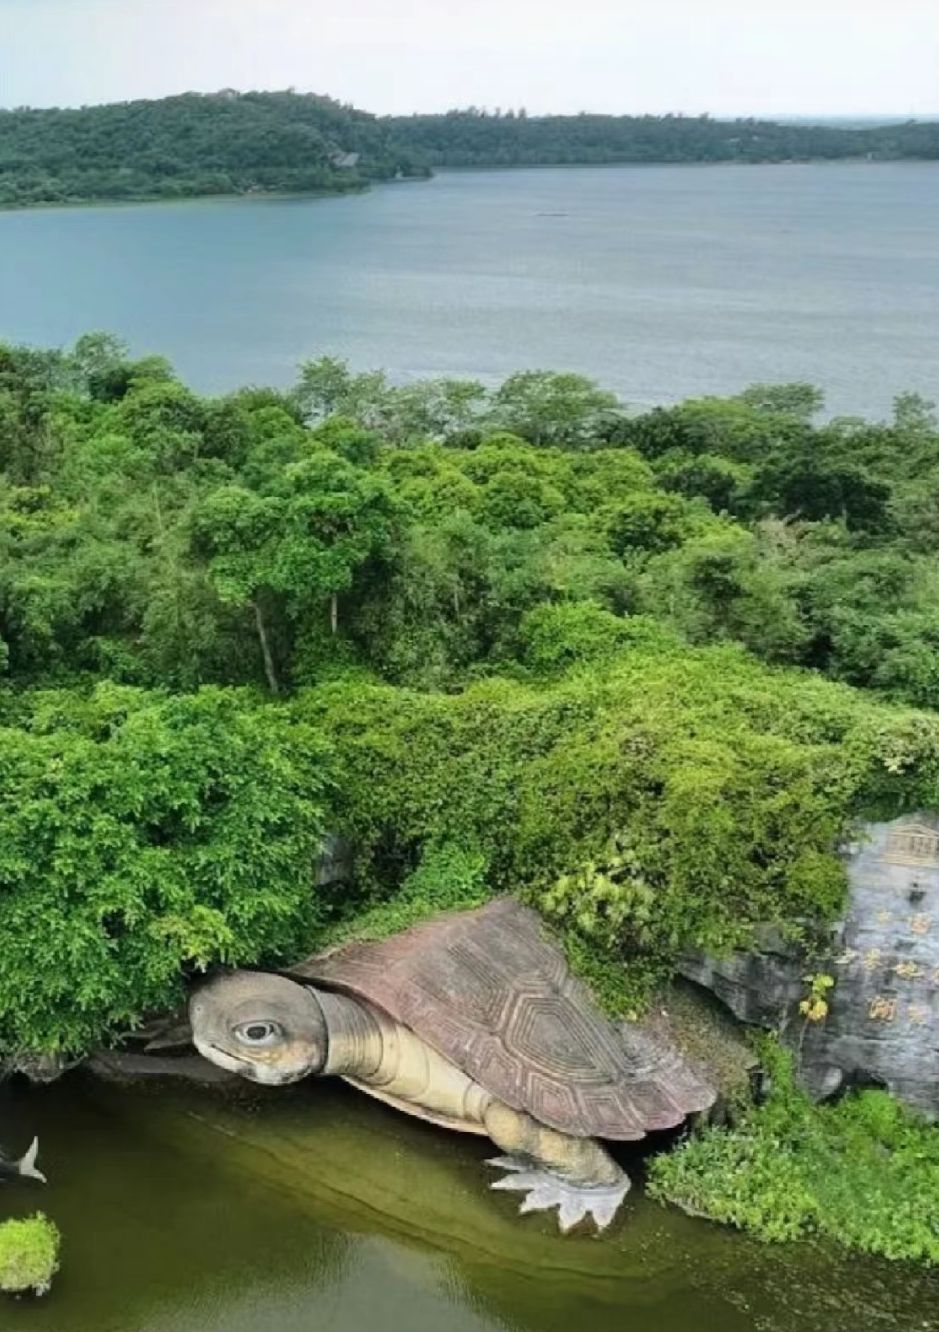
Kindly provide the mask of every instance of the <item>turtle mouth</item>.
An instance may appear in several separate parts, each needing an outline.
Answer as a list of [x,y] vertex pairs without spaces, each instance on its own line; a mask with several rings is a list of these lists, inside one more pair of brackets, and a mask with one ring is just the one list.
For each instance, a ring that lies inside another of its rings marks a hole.
[[208,1040],[194,1038],[194,1044],[201,1055],[217,1066],[260,1084],[274,1086],[281,1086],[300,1080],[305,1074],[307,1070],[294,1073],[277,1068],[271,1065],[236,1055]]
[[244,1076],[252,1076],[254,1072],[254,1066],[249,1060],[241,1058],[205,1039],[195,1038],[193,1043],[200,1054],[214,1064],[228,1071],[238,1073]]

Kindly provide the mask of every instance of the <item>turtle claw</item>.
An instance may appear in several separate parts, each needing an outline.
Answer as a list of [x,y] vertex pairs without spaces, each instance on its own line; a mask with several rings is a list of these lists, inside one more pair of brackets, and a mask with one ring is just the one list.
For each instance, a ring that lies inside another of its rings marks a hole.
[[517,1157],[507,1155],[487,1159],[486,1164],[495,1168],[507,1170],[513,1172],[519,1172],[531,1170],[533,1167],[533,1162]]
[[487,1164],[511,1172],[490,1184],[493,1190],[521,1192],[526,1194],[519,1207],[520,1215],[558,1207],[558,1223],[561,1233],[565,1234],[588,1216],[592,1217],[599,1233],[608,1227],[630,1187],[630,1180],[624,1175],[621,1182],[611,1185],[575,1185],[559,1176],[518,1158],[499,1157],[488,1160]]

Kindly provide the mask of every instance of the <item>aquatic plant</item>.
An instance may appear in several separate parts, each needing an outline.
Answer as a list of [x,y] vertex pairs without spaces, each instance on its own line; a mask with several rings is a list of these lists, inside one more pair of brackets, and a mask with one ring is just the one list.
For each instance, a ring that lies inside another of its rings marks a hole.
[[771,1091],[765,1104],[744,1110],[733,1127],[703,1127],[672,1152],[657,1156],[650,1162],[648,1190],[653,1197],[676,1204],[689,1213],[733,1225],[765,1241],[791,1241],[817,1236],[855,1251],[939,1265],[939,1131],[881,1090],[865,1090],[832,1105],[813,1105],[794,1083],[792,1056],[767,1039],[760,1056],[771,1077]]
[[0,1225],[0,1290],[11,1295],[32,1291],[38,1295],[46,1293],[59,1266],[60,1232],[53,1222],[40,1211],[28,1218],[7,1220]]

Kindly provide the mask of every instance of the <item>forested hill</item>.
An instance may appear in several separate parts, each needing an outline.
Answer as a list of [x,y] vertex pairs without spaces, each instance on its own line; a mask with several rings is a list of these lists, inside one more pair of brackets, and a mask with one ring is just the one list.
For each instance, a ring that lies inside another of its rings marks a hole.
[[155,101],[139,101],[73,109],[23,109],[0,111],[0,206],[268,192],[342,191],[361,187],[371,180],[426,174],[433,166],[457,166],[669,162],[773,162],[814,159],[939,159],[939,121],[857,129],[675,116],[526,116],[524,112],[488,113],[473,109],[438,115],[378,117],[325,97],[288,91],[239,93],[227,90],[209,95],[190,93]]
[[[564,928],[574,955],[622,1012],[685,948],[742,944],[753,922],[788,924],[839,910],[844,873],[833,851],[857,814],[939,807],[939,423],[929,402],[902,394],[891,422],[816,422],[822,395],[807,384],[753,386],[733,399],[701,399],[637,415],[580,375],[525,370],[496,388],[445,378],[398,386],[327,357],[304,365],[292,390],[245,389],[218,400],[193,394],[160,358],[137,360],[101,333],[64,352],[0,345],[0,1061],[8,1053],[87,1049],[145,1013],[175,1006],[184,969],[301,957],[341,931],[402,922],[503,891],[520,893]],[[356,881],[340,894],[309,875],[324,827],[356,846]]]
[[0,111],[0,205],[24,205],[100,199],[156,198],[268,191],[340,191],[412,171],[408,148],[392,146],[389,126],[373,116],[324,97],[286,92],[241,94],[228,90],[214,95],[185,94],[156,101],[139,101],[81,108]]
[[440,115],[415,115],[391,120],[395,143],[433,166],[458,166],[670,162],[776,162],[818,159],[939,159],[939,122],[919,122],[855,129],[746,120],[714,120],[709,117],[580,115],[572,116],[528,116],[523,112],[490,113],[472,108]]

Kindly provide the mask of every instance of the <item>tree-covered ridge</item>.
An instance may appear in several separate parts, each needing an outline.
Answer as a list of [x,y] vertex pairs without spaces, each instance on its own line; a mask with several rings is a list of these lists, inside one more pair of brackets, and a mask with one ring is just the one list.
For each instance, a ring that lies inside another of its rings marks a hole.
[[[194,395],[159,357],[133,361],[114,339],[90,334],[68,353],[0,347],[0,579],[0,925],[0,1050],[82,1048],[178,997],[183,972],[216,961],[276,960],[347,932],[386,930],[431,910],[510,890],[537,904],[564,932],[572,955],[612,1003],[631,1005],[684,946],[740,942],[758,919],[798,928],[837,909],[844,881],[835,846],[854,815],[939,802],[939,725],[933,712],[939,697],[935,585],[939,436],[929,404],[907,394],[888,423],[814,422],[821,396],[807,385],[755,386],[733,399],[705,399],[637,415],[581,375],[521,372],[493,390],[472,381],[435,380],[398,387],[327,358],[304,365],[294,390],[246,389],[215,400]],[[315,850],[324,827],[345,833],[357,849],[355,882],[340,893],[314,883]]]
[[706,116],[619,116],[595,114],[530,116],[522,112],[492,112],[471,108],[438,115],[415,115],[391,119],[394,141],[435,166],[509,166],[547,164],[724,162],[765,163],[827,159],[895,160],[904,158],[934,160],[939,156],[939,122],[915,122],[858,129],[839,128],[829,125],[784,124],[751,119],[719,120]]
[[939,123],[926,122],[855,129],[677,116],[527,116],[522,112],[488,113],[472,109],[437,115],[378,117],[325,97],[291,92],[225,92],[211,94],[189,93],[163,99],[67,109],[19,109],[0,111],[0,206],[74,202],[92,199],[174,198],[231,193],[341,191],[359,187],[371,180],[426,174],[431,167],[633,162],[773,162],[815,159],[934,159],[939,157]]
[[373,116],[325,97],[291,93],[221,93],[212,95],[187,94],[163,99],[69,109],[20,109],[0,112],[0,205],[22,205],[100,199],[169,198],[230,193],[340,191],[359,187],[371,179],[386,179],[411,170],[409,150],[391,145],[388,127]]

